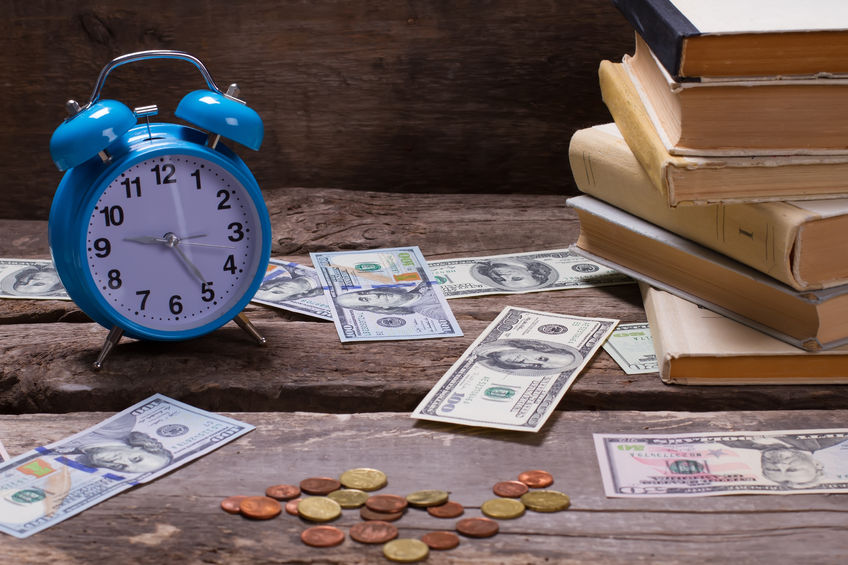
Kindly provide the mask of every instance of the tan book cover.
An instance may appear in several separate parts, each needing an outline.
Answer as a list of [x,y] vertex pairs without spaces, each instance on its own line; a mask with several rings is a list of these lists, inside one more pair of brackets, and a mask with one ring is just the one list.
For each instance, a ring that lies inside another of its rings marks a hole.
[[657,357],[661,379],[669,384],[710,385],[770,384],[848,384],[848,346],[815,352],[804,351],[694,303],[641,282],[640,287]]
[[567,205],[575,209],[580,221],[580,232],[574,250],[598,262],[637,279],[697,303],[791,344],[809,350],[829,349],[848,344],[848,285],[813,291],[798,291],[732,259],[639,218],[591,196],[581,195],[567,200]]
[[808,155],[703,157],[671,155],[657,132],[638,92],[622,63],[602,61],[599,68],[599,80],[603,99],[622,135],[656,187],[665,195],[670,205],[819,199],[823,198],[848,196],[848,155]]
[[848,283],[848,244],[843,236],[848,230],[848,198],[808,201],[670,207],[664,195],[655,187],[613,122],[579,130],[572,136],[569,148],[569,158],[576,185],[581,191],[742,262],[799,290],[826,288]]

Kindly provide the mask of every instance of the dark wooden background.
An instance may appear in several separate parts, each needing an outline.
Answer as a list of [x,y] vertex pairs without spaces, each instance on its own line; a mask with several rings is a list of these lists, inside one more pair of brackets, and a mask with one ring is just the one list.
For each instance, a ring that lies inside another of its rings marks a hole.
[[[266,136],[261,151],[239,150],[265,190],[288,186],[325,187],[394,192],[453,192],[565,194],[575,192],[567,159],[568,140],[575,129],[610,120],[598,91],[596,71],[601,58],[618,59],[633,46],[632,29],[608,0],[538,0],[444,1],[328,0],[300,1],[242,0],[187,2],[168,0],[92,0],[72,2],[6,0],[0,4],[0,61],[4,91],[0,99],[0,176],[3,192],[0,218],[45,219],[60,175],[49,158],[49,137],[65,116],[64,103],[69,98],[87,102],[100,70],[115,56],[144,49],[175,49],[187,51],[203,61],[220,87],[236,81],[242,89],[241,97],[264,117]],[[181,95],[206,85],[192,65],[178,61],[152,61],[119,67],[108,78],[102,97],[118,99],[131,107],[158,103],[162,120],[169,121]]]

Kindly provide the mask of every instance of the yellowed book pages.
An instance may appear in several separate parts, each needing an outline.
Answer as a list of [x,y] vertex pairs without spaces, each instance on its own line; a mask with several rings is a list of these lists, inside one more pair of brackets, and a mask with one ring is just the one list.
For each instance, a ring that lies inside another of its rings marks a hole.
[[621,63],[602,61],[599,68],[599,79],[603,100],[633,153],[645,169],[654,186],[664,194],[670,206],[694,204],[727,203],[817,199],[848,196],[848,155],[802,156],[710,157],[679,156],[671,155],[659,135],[632,81]]
[[826,351],[810,352],[797,348],[733,320],[669,293],[640,283],[647,318],[649,322],[662,380],[668,383],[699,385],[778,384],[848,384],[848,345]]
[[570,164],[578,189],[633,214],[742,262],[799,290],[825,288],[848,283],[848,244],[843,234],[848,232],[848,198],[818,201],[669,207],[662,193],[658,191],[613,122],[579,130],[573,135],[569,148]]

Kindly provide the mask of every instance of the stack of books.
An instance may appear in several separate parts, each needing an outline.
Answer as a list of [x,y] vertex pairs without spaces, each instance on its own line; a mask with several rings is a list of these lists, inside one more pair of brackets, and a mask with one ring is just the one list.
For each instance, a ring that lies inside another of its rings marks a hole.
[[[602,61],[599,70],[601,94],[615,122],[576,131],[568,155],[576,183],[584,195],[568,199],[582,222],[576,250],[646,283],[642,290],[664,381],[689,383],[848,382],[848,56],[848,1],[822,0],[806,5],[786,0],[612,0],[636,29],[635,51],[620,63]],[[681,298],[731,319],[719,326],[685,307]],[[733,343],[726,341],[724,333],[736,336]]]

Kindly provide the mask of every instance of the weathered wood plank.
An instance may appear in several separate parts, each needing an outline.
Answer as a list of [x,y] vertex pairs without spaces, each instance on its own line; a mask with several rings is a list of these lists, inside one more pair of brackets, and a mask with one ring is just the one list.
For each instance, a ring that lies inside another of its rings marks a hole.
[[[501,533],[491,539],[464,539],[456,550],[430,553],[428,564],[624,563],[836,563],[848,552],[846,495],[734,496],[681,499],[606,499],[602,489],[591,434],[597,432],[663,433],[844,427],[848,410],[697,413],[559,412],[538,435],[412,421],[404,415],[380,413],[355,415],[238,413],[228,415],[257,425],[256,431],[160,479],[117,496],[25,541],[0,536],[0,551],[9,562],[49,561],[53,563],[160,562],[254,563],[258,562],[347,564],[383,562],[379,548],[362,545],[348,539],[339,547],[320,550],[302,545],[298,534],[310,524],[286,514],[264,523],[222,513],[218,502],[231,494],[259,494],[272,484],[297,482],[309,476],[337,476],[346,469],[359,466],[377,467],[387,473],[390,484],[381,491],[404,495],[422,488],[442,488],[467,507],[465,516],[480,516],[479,504],[492,497],[491,486],[530,468],[544,468],[556,476],[553,487],[570,495],[572,504],[567,511],[552,514],[528,513],[517,519],[500,521]],[[0,416],[0,434],[12,454],[70,435],[105,418],[108,413]],[[397,523],[403,537],[416,537],[434,529],[452,529],[455,520],[439,520],[413,508]],[[356,510],[347,510],[333,523],[345,531],[360,519]]]
[[[74,410],[118,410],[135,399],[158,391],[212,410],[408,411],[412,409],[481,331],[507,305],[578,315],[617,318],[627,322],[645,320],[636,286],[618,286],[510,296],[486,296],[449,302],[465,334],[464,338],[402,342],[340,344],[332,324],[261,306],[249,306],[248,313],[271,342],[265,350],[257,347],[233,324],[201,339],[179,344],[123,342],[99,374],[89,368],[105,338],[106,330],[92,323],[70,302],[0,300],[0,412],[64,412]],[[576,239],[578,223],[560,195],[514,195],[398,194],[325,189],[290,188],[271,190],[266,198],[273,217],[274,255],[309,264],[307,252],[328,249],[358,249],[418,244],[428,258],[480,255],[563,247]],[[560,409],[680,410],[842,408],[848,406],[848,386],[683,387],[662,385],[656,374],[627,376],[604,351],[591,363],[560,405]],[[0,256],[47,258],[46,222],[0,221]]]
[[[69,98],[87,102],[101,68],[116,56],[146,49],[185,50],[203,60],[220,87],[237,81],[245,101],[259,112],[265,123],[265,141],[259,153],[240,150],[262,185],[334,186],[400,192],[518,192],[557,193],[574,190],[566,154],[569,138],[575,129],[610,120],[598,90],[597,69],[601,58],[618,59],[633,48],[633,29],[607,0],[538,2],[531,0],[447,3],[431,1],[403,2],[322,0],[310,2],[255,0],[206,1],[202,7],[168,0],[50,3],[8,0],[0,10],[0,65],[14,81],[15,95],[0,100],[0,149],[6,157],[0,164],[0,176],[6,183],[0,218],[45,219],[59,176],[48,155],[48,138],[65,117],[64,103]],[[173,111],[183,94],[206,86],[192,66],[171,60],[116,68],[107,81],[102,95],[135,106],[158,104],[160,121],[173,121]]]

